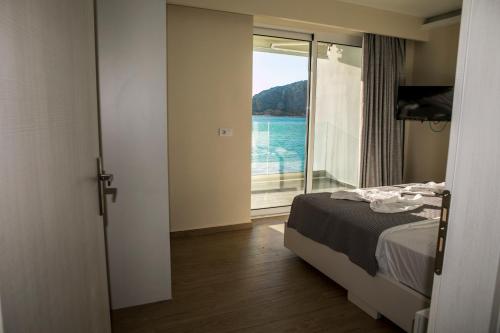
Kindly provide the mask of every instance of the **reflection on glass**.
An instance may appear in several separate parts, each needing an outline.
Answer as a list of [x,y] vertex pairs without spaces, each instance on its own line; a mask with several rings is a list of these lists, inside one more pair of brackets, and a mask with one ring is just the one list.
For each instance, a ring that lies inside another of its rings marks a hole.
[[294,196],[304,192],[304,180],[305,164],[308,92],[309,51],[310,42],[256,35],[254,39],[253,66],[252,135],[252,201],[251,205],[252,209],[276,207],[290,205]]
[[314,132],[313,181],[312,192],[319,192],[332,191],[344,188],[354,188],[359,186],[360,142],[361,116],[361,76],[362,48],[319,42],[318,46],[317,67],[316,102]]

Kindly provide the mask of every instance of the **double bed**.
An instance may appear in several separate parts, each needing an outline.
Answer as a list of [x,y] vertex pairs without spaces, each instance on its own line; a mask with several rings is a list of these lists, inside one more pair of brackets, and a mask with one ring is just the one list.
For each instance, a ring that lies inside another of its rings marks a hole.
[[[294,200],[288,221],[285,228],[285,246],[339,284],[348,291],[348,299],[376,319],[382,314],[408,332],[411,331],[415,312],[428,307],[432,284],[434,255],[437,237],[438,220],[440,214],[441,200],[440,196],[427,196],[423,198],[424,205],[417,209],[401,213],[388,214],[372,212],[369,203],[353,201],[330,199],[331,193],[316,193],[297,196]],[[399,187],[382,187],[380,191],[392,191],[400,189]]]

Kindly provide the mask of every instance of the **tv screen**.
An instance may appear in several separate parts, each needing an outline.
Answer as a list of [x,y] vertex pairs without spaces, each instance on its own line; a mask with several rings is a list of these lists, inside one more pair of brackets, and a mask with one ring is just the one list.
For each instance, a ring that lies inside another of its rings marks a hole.
[[396,118],[400,120],[440,121],[450,121],[451,119],[453,95],[453,86],[400,86],[398,90],[398,98]]

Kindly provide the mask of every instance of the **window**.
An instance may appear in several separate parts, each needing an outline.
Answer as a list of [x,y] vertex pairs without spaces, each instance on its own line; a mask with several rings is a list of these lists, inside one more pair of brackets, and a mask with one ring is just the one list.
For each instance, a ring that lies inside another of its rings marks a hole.
[[254,40],[253,65],[252,135],[252,209],[256,209],[290,205],[294,196],[304,192],[305,184],[305,179],[307,128],[307,118],[309,87],[310,41],[255,35]]
[[296,195],[304,193],[332,191],[337,189],[357,187],[359,182],[360,139],[361,117],[361,76],[362,52],[360,47],[314,40],[311,35],[278,32],[274,35],[266,33],[254,35],[253,62],[252,137],[252,201],[251,206],[253,210],[289,206]]

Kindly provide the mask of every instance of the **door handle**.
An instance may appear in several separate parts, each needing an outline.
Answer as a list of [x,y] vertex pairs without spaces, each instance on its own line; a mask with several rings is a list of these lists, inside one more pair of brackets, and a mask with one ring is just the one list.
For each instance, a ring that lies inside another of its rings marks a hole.
[[107,195],[111,195],[111,198],[112,202],[116,202],[117,192],[117,188],[113,188],[105,186],[104,190],[104,194]]
[[110,186],[114,178],[113,174],[107,174],[103,172],[104,173],[99,174],[99,180],[102,181],[107,182],[107,185]]
[[114,178],[113,174],[106,173],[103,169],[102,162],[101,158],[97,158],[97,175],[98,185],[99,203],[99,207],[100,215],[103,216],[105,212],[106,204],[106,195],[111,195],[112,202],[116,202],[117,192],[118,192],[116,187],[110,187],[112,183]]
[[438,232],[438,237],[436,251],[435,262],[435,266],[434,271],[436,275],[441,275],[442,273],[443,264],[445,252],[446,239],[449,220],[449,213],[451,201],[451,193],[447,190],[445,190],[442,195],[442,204],[440,220]]

